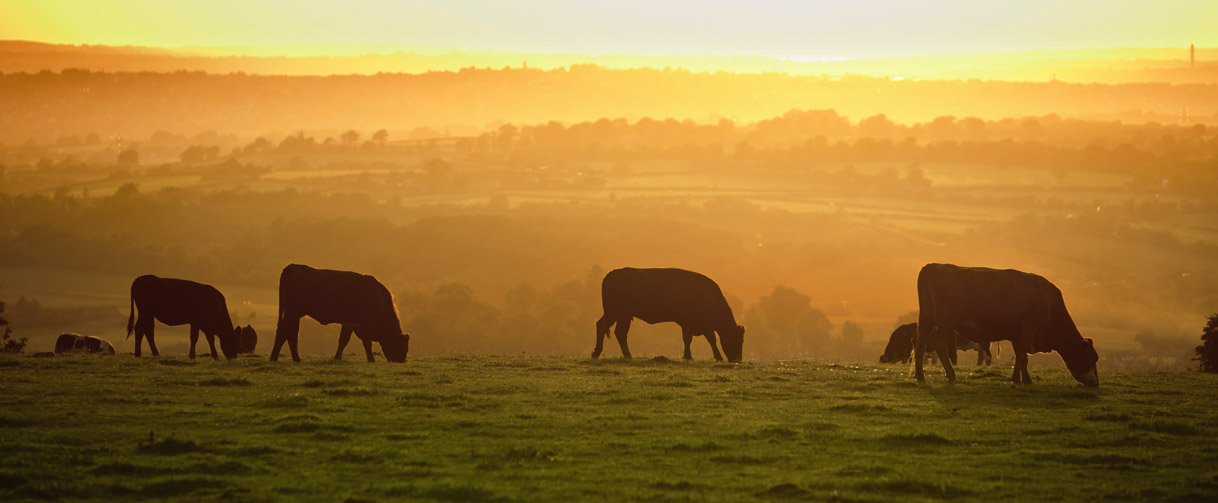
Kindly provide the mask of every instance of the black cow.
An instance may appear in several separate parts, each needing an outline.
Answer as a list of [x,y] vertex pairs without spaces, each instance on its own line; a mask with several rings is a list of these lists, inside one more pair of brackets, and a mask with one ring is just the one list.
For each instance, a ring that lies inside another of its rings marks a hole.
[[[127,327],[127,339],[134,332],[136,336],[135,356],[140,357],[142,340],[146,336],[153,355],[160,356],[154,341],[154,322],[159,321],[170,326],[190,324],[190,358],[195,358],[195,347],[201,330],[204,334],[210,347],[213,358],[218,360],[214,338],[219,336],[222,353],[230,360],[236,357],[240,346],[223,295],[213,286],[186,280],[145,275],[134,279],[131,288],[131,313]],[[136,309],[140,315],[136,320]]]
[[93,336],[83,336],[76,334],[66,333],[58,336],[55,346],[55,353],[59,354],[74,353],[99,353],[112,355],[116,353],[112,344],[107,340]]
[[240,343],[239,354],[253,354],[256,347],[257,341],[257,334],[253,327],[247,324],[244,328],[239,326],[234,329]]
[[342,352],[353,333],[361,339],[369,362],[373,362],[372,342],[378,342],[386,358],[393,362],[404,362],[408,353],[409,335],[402,331],[397,310],[391,293],[372,276],[346,271],[319,269],[297,264],[289,264],[281,273],[279,288],[279,311],[275,342],[269,359],[275,361],[285,341],[289,343],[293,361],[300,361],[297,347],[300,317],[308,315],[322,324],[338,323],[342,326],[335,359],[341,359]]
[[944,365],[948,380],[955,380],[955,371],[945,359],[948,344],[936,334],[955,332],[970,340],[984,342],[1007,340],[1012,342],[1016,359],[1012,380],[1017,383],[1031,384],[1027,368],[1027,353],[1058,351],[1075,379],[1088,386],[1099,386],[1096,365],[1098,358],[1091,339],[1082,337],[1067,310],[1060,289],[1039,275],[1013,270],[1000,270],[978,267],[963,267],[947,264],[928,264],[921,269],[917,282],[920,309],[915,359],[915,377],[920,382],[924,381],[922,359],[928,342],[932,342]]
[[692,359],[690,345],[694,335],[703,335],[710,345],[716,360],[723,360],[714,336],[717,331],[729,362],[741,362],[744,327],[736,324],[733,314],[718,285],[712,280],[701,274],[681,269],[667,268],[647,269],[623,268],[610,271],[602,282],[602,301],[604,314],[596,323],[597,336],[592,358],[598,358],[602,351],[604,340],[613,325],[624,358],[631,358],[627,343],[627,336],[632,318],[638,318],[648,323],[675,322],[681,327],[685,346],[684,359]]
[[[889,342],[880,358],[880,363],[909,363],[914,347],[917,330],[917,323],[910,323],[899,326],[891,335]],[[954,366],[957,361],[956,350],[974,350],[978,352],[977,365],[992,365],[992,356],[989,343],[981,344],[965,339],[957,335],[955,339],[955,349],[950,352],[950,359]]]

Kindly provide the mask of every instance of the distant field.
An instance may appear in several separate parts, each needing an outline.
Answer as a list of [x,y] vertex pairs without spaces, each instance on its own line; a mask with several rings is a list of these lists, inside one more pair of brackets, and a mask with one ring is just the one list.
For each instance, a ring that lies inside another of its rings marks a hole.
[[949,385],[933,370],[925,387],[914,384],[902,366],[841,366],[798,361],[747,362],[740,364],[531,356],[453,356],[412,358],[404,365],[311,359],[299,364],[250,356],[231,362],[122,357],[0,357],[0,500],[7,501],[572,501],[1213,501],[1218,499],[1218,418],[1218,376],[1187,372],[1102,373],[1100,389],[1081,388],[1063,370],[1034,368],[1034,386],[1008,385],[1008,368],[963,369],[959,384]]

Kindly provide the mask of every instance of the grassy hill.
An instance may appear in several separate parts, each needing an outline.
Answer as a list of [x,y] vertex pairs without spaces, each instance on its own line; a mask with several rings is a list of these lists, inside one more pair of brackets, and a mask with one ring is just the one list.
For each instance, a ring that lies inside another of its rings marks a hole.
[[1218,449],[1211,440],[1217,431],[1218,377],[1190,372],[1103,373],[1099,389],[1082,389],[1061,369],[1034,368],[1034,386],[1011,386],[1008,369],[963,367],[959,383],[950,386],[933,370],[926,386],[917,386],[901,366],[846,366],[797,361],[749,361],[741,365],[642,359],[633,361],[546,356],[444,356],[412,358],[404,365],[311,359],[299,364],[248,357],[230,362],[121,357],[0,357],[0,499],[7,501],[198,500],[257,501],[1001,501],[1212,501],[1218,498]]

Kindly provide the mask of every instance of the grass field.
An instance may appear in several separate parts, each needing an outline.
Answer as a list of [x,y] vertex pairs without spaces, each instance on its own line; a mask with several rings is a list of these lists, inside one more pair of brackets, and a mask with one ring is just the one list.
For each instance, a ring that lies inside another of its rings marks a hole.
[[844,366],[798,361],[747,362],[743,364],[534,356],[452,356],[412,358],[405,365],[310,359],[298,364],[249,356],[230,362],[120,357],[2,357],[0,366],[0,500],[7,501],[692,501],[1218,501],[1218,392],[1218,376],[1187,372],[1104,373],[1098,390],[1080,387],[1063,370],[1034,368],[1034,386],[1008,385],[1009,368],[962,368],[960,383],[947,386],[940,372],[932,370],[924,387],[905,376],[906,366]]

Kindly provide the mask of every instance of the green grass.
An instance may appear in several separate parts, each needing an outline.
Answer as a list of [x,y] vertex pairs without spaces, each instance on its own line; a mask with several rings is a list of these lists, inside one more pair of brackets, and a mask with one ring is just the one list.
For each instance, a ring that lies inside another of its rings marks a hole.
[[451,356],[414,358],[404,365],[311,358],[300,364],[245,358],[228,363],[176,358],[3,356],[0,368],[0,500],[5,501],[765,501],[1218,501],[1218,415],[1218,376],[1187,372],[1101,373],[1102,388],[1081,388],[1064,371],[1036,368],[1034,386],[1014,386],[993,377],[1006,370],[961,368],[959,383],[950,386],[934,371],[924,387],[905,376],[906,366],[848,366],[799,361],[720,363],[529,356]]

